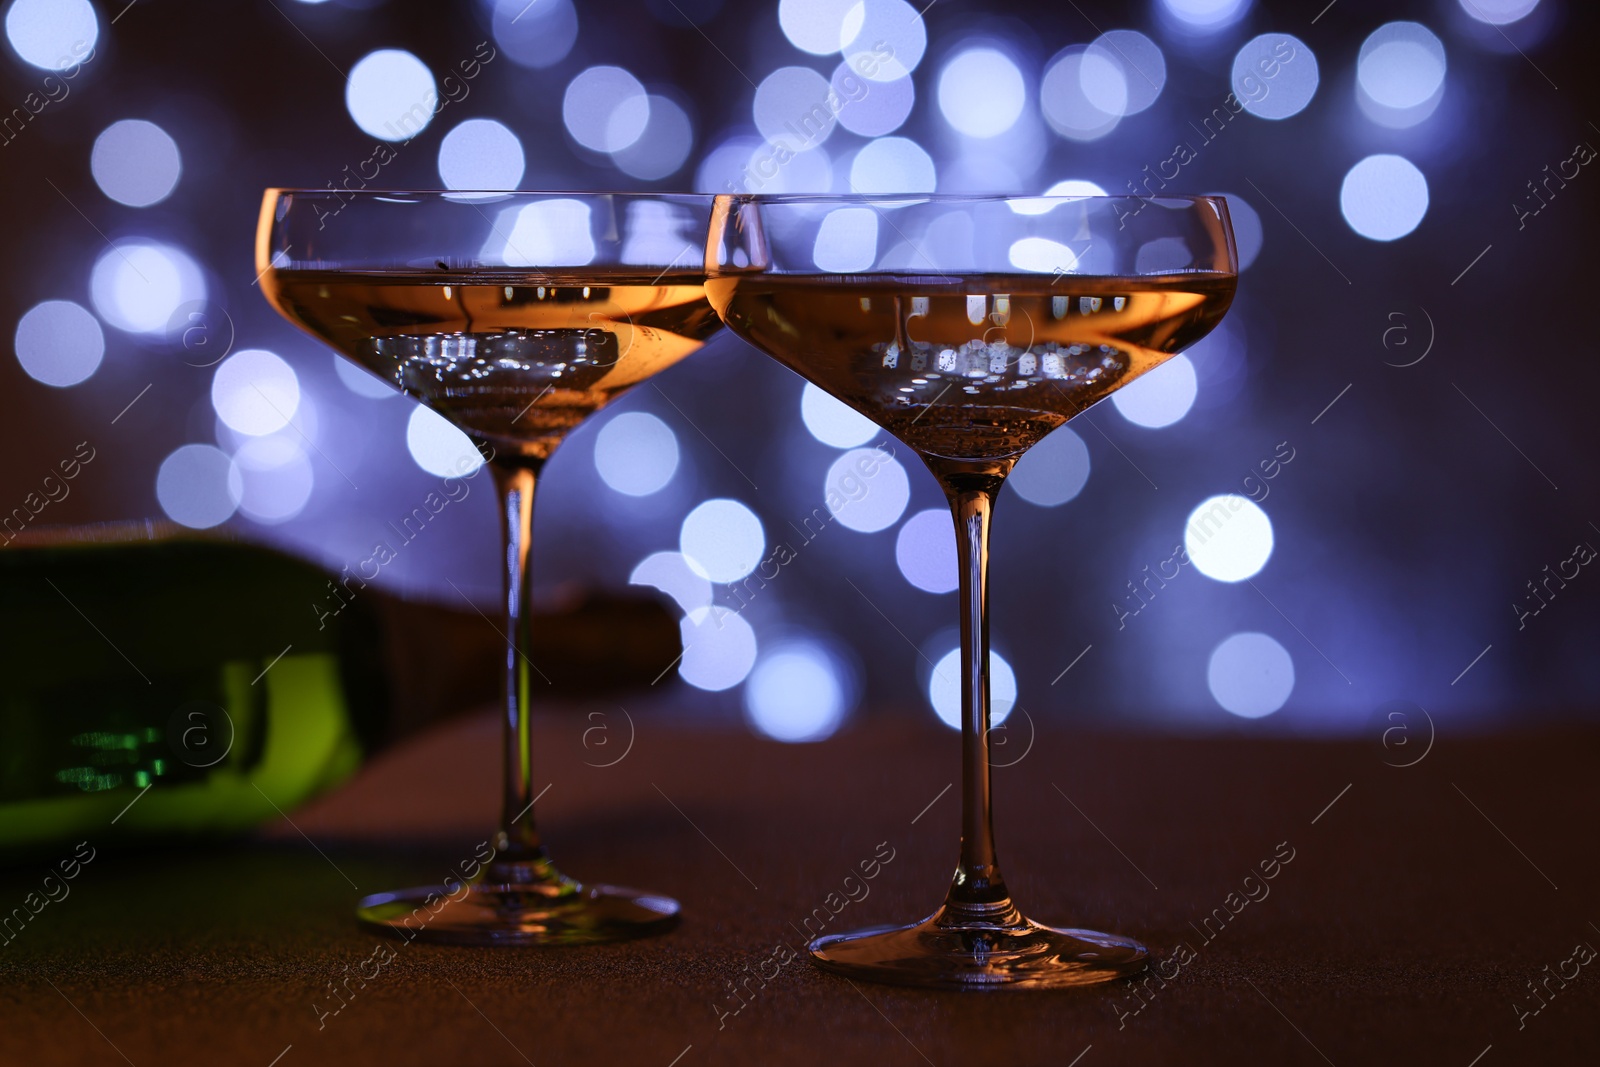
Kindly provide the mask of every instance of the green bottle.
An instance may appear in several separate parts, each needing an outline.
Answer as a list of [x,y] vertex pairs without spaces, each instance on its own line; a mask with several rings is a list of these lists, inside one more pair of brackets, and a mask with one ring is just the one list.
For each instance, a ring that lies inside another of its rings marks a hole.
[[[8,620],[0,660],[0,864],[30,859],[86,838],[105,843],[226,837],[273,819],[347,779],[372,752],[448,714],[490,704],[497,684],[496,659],[505,655],[501,635],[478,614],[402,602],[368,587],[351,592],[318,567],[280,552],[219,534],[199,534],[156,521],[29,532],[0,548],[0,617]],[[590,597],[545,615],[535,630],[535,649],[560,695],[582,695],[647,683],[679,653],[678,627],[664,606],[655,599]]]

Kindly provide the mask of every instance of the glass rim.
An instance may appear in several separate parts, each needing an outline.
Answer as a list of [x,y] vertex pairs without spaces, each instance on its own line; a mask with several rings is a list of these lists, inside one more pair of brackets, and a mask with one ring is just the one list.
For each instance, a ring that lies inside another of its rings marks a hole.
[[1185,194],[1163,195],[1109,194],[956,194],[952,193],[812,194],[717,193],[717,200],[779,204],[835,204],[884,202],[914,204],[926,202],[958,204],[963,203],[991,203],[1002,204],[1023,201],[1044,201],[1063,203],[1086,201],[1099,202],[1170,202],[1174,204],[1225,204],[1227,194]]
[[710,203],[718,194],[668,191],[578,190],[439,189],[435,188],[393,189],[366,188],[357,190],[347,190],[324,187],[289,187],[268,186],[262,194],[266,197],[294,196],[307,198],[322,197],[346,201],[357,198],[404,202],[408,200],[447,200],[489,197],[550,198],[554,197],[581,198],[609,197],[639,199],[702,199]]

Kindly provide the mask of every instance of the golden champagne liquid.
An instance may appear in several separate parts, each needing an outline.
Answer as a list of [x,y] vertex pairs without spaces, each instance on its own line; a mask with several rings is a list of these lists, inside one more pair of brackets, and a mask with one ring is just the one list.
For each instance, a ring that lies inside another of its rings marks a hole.
[[1108,277],[987,274],[946,277],[877,275],[797,276],[758,274],[707,279],[707,296],[733,330],[804,377],[868,417],[921,453],[955,460],[993,460],[1016,456],[1078,413],[1204,336],[1226,313],[1235,291],[1235,275],[1196,272],[1158,277]]
[[696,351],[721,324],[707,302],[700,273],[631,274],[601,271],[554,273],[471,271],[360,272],[272,269],[261,278],[264,292],[280,313],[380,377],[432,407],[466,432],[501,449],[543,460],[577,424],[626,389]]

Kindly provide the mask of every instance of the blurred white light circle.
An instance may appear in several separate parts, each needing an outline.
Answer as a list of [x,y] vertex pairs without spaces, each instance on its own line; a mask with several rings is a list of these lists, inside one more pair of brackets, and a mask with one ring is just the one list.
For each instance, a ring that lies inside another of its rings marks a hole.
[[108,324],[126,332],[146,334],[166,331],[175,313],[186,304],[203,301],[208,293],[202,273],[190,257],[178,249],[152,241],[131,240],[118,243],[100,256],[92,270],[90,288],[91,298],[100,317]]
[[1013,213],[1025,215],[1035,215],[1046,214],[1060,205],[1060,201],[1047,198],[1069,197],[1106,196],[1106,191],[1097,184],[1086,180],[1070,179],[1057,182],[1038,198],[1012,198],[1007,202]]
[[1426,178],[1414,165],[1400,155],[1376,154],[1361,160],[1345,175],[1340,194],[1341,213],[1352,229],[1362,236],[1379,241],[1391,241],[1411,233],[1422,221],[1429,205],[1429,193]]
[[594,448],[594,464],[603,481],[615,491],[631,496],[645,496],[657,492],[670,482],[679,465],[679,448],[676,436],[670,427],[654,415],[643,412],[626,412],[618,415],[606,422],[597,435]]
[[546,68],[559,62],[570,53],[578,34],[578,20],[572,0],[495,0],[491,29],[496,43],[515,64],[536,69]]
[[[1105,111],[1094,103],[1086,92],[1084,73],[1087,49],[1083,46],[1071,46],[1058,53],[1047,65],[1039,88],[1041,110],[1047,122],[1056,133],[1069,139],[1080,141],[1096,140],[1111,132],[1120,121],[1122,113]],[[1101,57],[1090,70],[1091,75],[1103,76],[1109,71],[1116,71]]]
[[878,137],[892,132],[903,124],[912,110],[916,96],[912,78],[904,77],[891,81],[866,80],[854,72],[848,63],[842,63],[835,70],[830,84],[841,105],[838,117],[838,123],[851,132],[864,137]]
[[267,524],[281,523],[297,516],[309,501],[314,484],[314,472],[305,451],[296,440],[281,436],[253,438],[245,442],[234,454],[234,461],[241,475],[242,488],[240,510],[250,519]]
[[932,158],[915,142],[905,138],[890,136],[870,141],[859,150],[851,164],[850,177],[852,192],[863,195],[934,192],[937,184],[936,170]]
[[64,70],[82,62],[91,51],[98,38],[99,27],[94,8],[88,0],[15,0],[7,11],[4,24],[7,39],[20,58],[34,67],[51,71]]
[[367,54],[350,70],[345,95],[347,110],[358,127],[370,135],[386,141],[405,141],[415,136],[431,122],[438,99],[435,81],[427,66],[408,50],[383,49]]
[[1180,421],[1193,406],[1198,391],[1196,374],[1193,363],[1180,353],[1111,394],[1118,413],[1133,424],[1152,429],[1162,428]]
[[896,539],[896,562],[902,574],[910,584],[926,592],[938,594],[948,593],[958,588],[959,583],[957,547],[950,512],[936,508],[916,512],[902,526]]
[[753,630],[739,615],[726,609],[713,607],[693,610],[679,623],[684,650],[678,669],[679,675],[692,686],[707,691],[721,691],[737,685],[748,676],[756,660],[758,648]]
[[1247,10],[1250,0],[1162,0],[1165,9],[1188,29],[1210,32],[1221,29],[1238,20]]
[[1391,128],[1406,128],[1421,122],[1434,112],[1442,98],[1447,66],[1446,54],[1442,42],[1427,27],[1415,22],[1399,21],[1383,25],[1366,38],[1360,51],[1357,68],[1357,100],[1364,113],[1375,122]]
[[459,124],[442,139],[438,154],[438,167],[441,179],[447,189],[488,190],[515,190],[521,181],[525,168],[525,156],[520,140],[508,127],[493,119],[469,119]]
[[823,143],[834,130],[837,119],[828,102],[831,89],[829,80],[809,67],[790,66],[777,69],[763,79],[755,91],[752,110],[755,126],[769,142],[799,152]]
[[1258,256],[1262,246],[1264,233],[1259,214],[1244,198],[1234,193],[1213,193],[1226,197],[1236,245],[1237,266],[1241,272],[1251,266]]
[[1232,583],[1250,579],[1265,566],[1274,548],[1274,535],[1270,518],[1253,500],[1237,494],[1223,494],[1206,499],[1190,513],[1185,525],[1184,542],[1190,562],[1204,575],[1218,581]]
[[825,55],[839,51],[843,37],[843,28],[852,8],[859,5],[859,0],[779,0],[778,17],[783,34],[795,48],[817,55]]
[[1233,62],[1231,82],[1235,97],[1243,108],[1259,118],[1281,120],[1299,113],[1311,102],[1321,81],[1315,55],[1304,42],[1288,34],[1272,33],[1258,36],[1245,43],[1236,54]]
[[243,480],[238,466],[228,454],[210,445],[190,444],[175,449],[161,462],[156,481],[156,495],[163,512],[173,521],[190,528],[201,529],[213,527],[227,520],[237,510],[243,496]]
[[887,528],[899,520],[909,502],[910,492],[908,477],[902,465],[887,452],[876,449],[859,448],[844,453],[831,464],[824,481],[824,495],[829,510],[841,525],[858,532],[873,533]]
[[1219,644],[1210,657],[1207,673],[1208,688],[1219,705],[1231,714],[1252,719],[1263,717],[1277,711],[1286,703],[1294,688],[1295,676],[1292,658],[1285,648],[1270,636],[1256,632],[1244,632],[1232,635]]
[[636,566],[629,577],[629,584],[650,586],[670,596],[686,614],[709,607],[713,599],[713,587],[706,577],[692,569],[681,552],[663,551],[650,554]]
[[406,433],[406,443],[408,451],[414,461],[422,470],[439,477],[463,477],[473,473],[484,465],[484,459],[466,434],[432,409],[418,406],[409,417]]
[[[1148,108],[1156,101],[1165,85],[1167,74],[1165,59],[1158,45],[1146,35],[1134,30],[1113,30],[1102,34],[1088,46],[1080,73],[1086,97],[1104,112],[1126,116],[1138,113]],[[1117,77],[1110,76],[1101,65],[1111,66]]]
[[781,159],[778,148],[762,140],[746,160],[746,188],[766,194],[827,193],[832,186],[832,161],[825,148],[817,147],[798,153],[787,159]]
[[[942,657],[933,668],[929,681],[929,699],[935,713],[944,724],[957,730],[961,729],[961,649],[955,648]],[[1016,702],[1017,686],[1014,673],[1008,662],[992,649],[989,654],[990,728],[998,726],[1006,719]]]
[[19,364],[30,377],[46,385],[61,387],[76,385],[93,375],[101,363],[105,351],[104,336],[98,321],[88,310],[71,301],[51,300],[37,304],[22,316],[15,331],[14,346]]
[[499,215],[483,254],[511,266],[532,267],[581,266],[591,263],[597,252],[592,233],[592,212],[589,204],[578,199],[560,198],[551,200],[540,200],[503,210]]
[[837,47],[850,67],[869,80],[887,82],[896,81],[909,75],[919,63],[926,49],[927,37],[922,11],[901,0],[861,0],[853,5],[842,27]]
[[334,355],[332,359],[335,372],[345,387],[357,395],[371,399],[385,399],[402,395],[397,386],[339,355]]
[[803,423],[812,436],[822,443],[836,448],[849,449],[865,444],[878,434],[880,428],[868,418],[809,382],[803,387],[800,408]]
[[762,656],[751,673],[744,694],[745,709],[752,725],[761,733],[775,740],[792,743],[819,741],[833,734],[844,720],[846,695],[835,660],[826,650],[809,641],[794,641],[778,646]]
[[1026,90],[1021,73],[1013,61],[1003,53],[992,48],[980,47],[963,51],[947,62],[939,75],[938,100],[941,113],[949,124],[961,133],[978,138],[994,137],[1010,129],[1021,116],[1026,100]]
[[276,354],[262,349],[246,349],[234,353],[216,368],[211,387],[211,402],[219,418],[231,429],[241,434],[255,436],[274,433],[290,423],[300,403],[300,387],[294,370]]
[[608,153],[620,151],[635,143],[645,131],[650,113],[648,94],[637,78],[625,69],[614,66],[594,66],[583,71],[571,80],[564,95],[562,113],[566,129],[578,143],[594,151]]
[[612,154],[613,163],[621,170],[632,177],[653,181],[667,177],[677,172],[688,158],[694,143],[693,123],[685,110],[669,98],[651,94],[647,100],[649,117],[644,131],[634,143]]
[[696,506],[684,520],[680,529],[680,550],[691,568],[712,581],[725,584],[739,580],[755,570],[767,547],[761,520],[746,506],[738,501],[725,498],[714,498]]
[[1538,7],[1540,0],[1459,0],[1460,5],[1467,14],[1479,22],[1497,26],[1510,24],[1525,17]]
[[813,261],[821,271],[843,274],[864,271],[870,268],[877,258],[878,213],[871,208],[863,207],[834,208],[820,223],[814,243]]
[[131,207],[146,207],[164,200],[176,185],[182,169],[180,152],[176,143],[160,126],[144,120],[130,119],[113,123],[97,137],[91,153],[91,172],[98,186],[112,200]]
[[1086,483],[1092,468],[1089,453],[1082,439],[1067,425],[1053,431],[1025,453],[1014,468],[1006,484],[1029,503],[1043,507],[1059,506],[1075,498]]
[[1011,265],[1019,270],[1033,272],[1059,274],[1070,272],[1076,269],[1079,257],[1069,246],[1047,238],[1034,236],[1022,238],[1014,242],[1008,250],[1008,258]]

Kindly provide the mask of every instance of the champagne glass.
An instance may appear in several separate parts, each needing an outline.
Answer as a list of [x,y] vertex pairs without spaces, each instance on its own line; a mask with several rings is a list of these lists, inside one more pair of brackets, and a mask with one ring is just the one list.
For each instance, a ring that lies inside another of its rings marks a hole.
[[263,290],[280,314],[438,412],[472,437],[488,460],[499,494],[505,553],[504,782],[502,816],[492,855],[470,883],[402,890],[365,897],[358,907],[359,922],[377,932],[454,944],[570,944],[617,940],[661,931],[675,924],[680,906],[662,895],[622,887],[583,884],[560,873],[550,861],[535,825],[530,706],[543,681],[530,658],[531,586],[527,575],[534,490],[541,468],[569,431],[624,390],[692,353],[721,325],[704,297],[702,259],[711,197],[650,194],[371,192],[273,189],[264,195],[256,254]]
[[1130,937],[1033,923],[1013,903],[998,863],[991,819],[988,549],[991,514],[1004,479],[1024,451],[1075,415],[1205,335],[1227,311],[1236,287],[1235,251],[1227,210],[1222,198],[861,196],[857,197],[723,195],[716,199],[706,253],[707,294],[724,321],[750,343],[888,430],[920,455],[948,497],[958,540],[961,652],[962,831],[959,861],[942,907],[920,923],[818,937],[808,947],[821,968],[848,976],[907,985],[965,988],[1072,986],[1107,980],[1143,967],[1148,951]]

